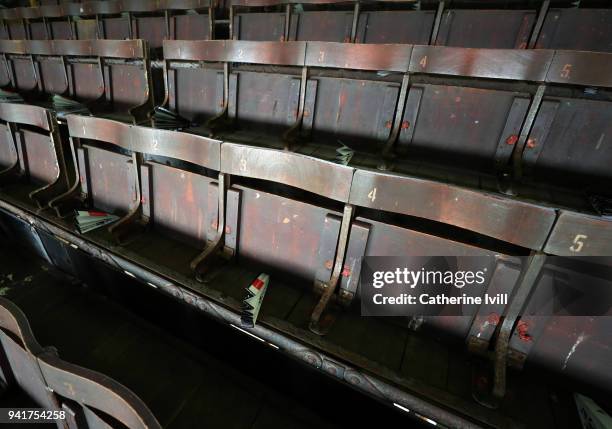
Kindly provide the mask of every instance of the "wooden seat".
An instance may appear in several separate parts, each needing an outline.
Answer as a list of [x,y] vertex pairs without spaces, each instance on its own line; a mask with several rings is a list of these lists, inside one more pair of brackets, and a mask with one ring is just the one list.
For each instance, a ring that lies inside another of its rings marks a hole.
[[[146,121],[153,106],[148,52],[144,40],[90,40],[86,41],[68,40],[60,41],[1,41],[0,48],[5,65],[4,74],[0,80],[5,82],[4,86],[21,93],[35,103],[43,100],[52,101],[50,105],[62,117],[66,110],[70,111],[77,108],[99,114],[121,114],[130,122],[139,122]],[[56,96],[61,96],[67,100],[58,100]]]

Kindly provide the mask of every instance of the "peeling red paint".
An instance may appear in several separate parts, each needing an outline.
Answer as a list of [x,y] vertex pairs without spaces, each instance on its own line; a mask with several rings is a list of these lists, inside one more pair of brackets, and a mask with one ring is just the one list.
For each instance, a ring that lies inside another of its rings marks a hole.
[[506,140],[506,144],[511,145],[515,145],[518,140],[518,136],[516,135],[510,135]]
[[345,277],[349,277],[351,275],[351,271],[349,267],[348,266],[344,266],[343,270],[341,274],[341,275]]
[[185,196],[187,203],[192,204],[194,204],[195,200],[194,195],[193,188],[191,180],[188,180],[186,192]]
[[532,337],[528,332],[529,325],[528,322],[524,321],[519,321],[517,327],[517,332],[520,340],[527,342],[528,342],[532,341]]
[[487,322],[492,325],[496,325],[499,324],[500,318],[500,316],[496,313],[492,313],[488,315]]

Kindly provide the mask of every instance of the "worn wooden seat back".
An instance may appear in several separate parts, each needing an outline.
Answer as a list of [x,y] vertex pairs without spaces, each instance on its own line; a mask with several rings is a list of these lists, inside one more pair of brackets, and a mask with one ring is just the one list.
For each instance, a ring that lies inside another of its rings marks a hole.
[[36,72],[33,59],[29,51],[29,46],[27,41],[21,40],[0,40],[0,58],[2,63],[0,66],[0,86],[4,89],[12,91],[20,91],[25,92],[37,90],[37,81]]
[[610,187],[612,176],[609,166],[612,161],[612,112],[611,91],[612,54],[575,51],[555,51],[555,56],[547,74],[547,93],[544,97],[530,133],[528,143],[523,152],[523,162],[526,175],[532,176],[534,181],[552,183],[565,187],[578,188],[589,194],[602,195],[611,195]]
[[[105,211],[126,213],[140,206],[142,216],[151,222],[153,226],[180,240],[200,246],[212,239],[216,228],[218,212],[218,193],[216,181],[205,174],[207,170],[219,172],[220,142],[191,134],[180,133],[135,126],[105,119],[71,115],[68,119],[69,133],[76,147],[79,168],[81,192],[87,195],[91,206]],[[104,146],[88,144],[88,140],[112,145],[114,150],[109,150]],[[140,154],[144,159],[134,158],[134,153]],[[115,192],[120,188],[127,192]]]
[[145,42],[141,40],[67,40],[31,41],[0,41],[0,50],[3,66],[0,72],[0,81],[3,87],[32,95],[61,95],[78,102],[86,103],[94,112],[98,110],[131,116],[137,121],[145,120],[152,107],[151,80],[148,53]]
[[413,11],[414,3],[410,1],[372,1],[362,2],[334,0],[297,2],[282,0],[261,0],[256,2],[240,0],[232,0],[231,5],[231,38],[236,40],[271,41],[311,41],[371,43],[414,43],[427,44],[431,38],[436,10]]
[[538,10],[487,10],[465,9],[450,9],[444,11],[441,18],[439,31],[435,41],[436,45],[459,47],[476,48],[525,49],[528,45],[538,14]]
[[[167,64],[166,82],[168,107],[179,114],[196,122],[203,123],[223,113],[232,121],[234,125],[268,129],[286,130],[295,124],[298,115],[300,97],[301,71],[304,63],[305,43],[297,42],[286,43],[234,41],[165,41],[164,46],[164,58]],[[244,69],[236,66],[254,64],[269,67],[258,69]],[[224,72],[231,62],[234,66],[230,72]]]
[[34,188],[28,195],[42,208],[46,206],[49,200],[65,190],[68,183],[68,178],[61,140],[60,140],[54,116],[49,110],[40,107],[22,104],[0,103],[0,120],[4,121],[0,137],[2,158],[0,162],[2,166],[0,177],[3,183],[12,183],[25,176]]
[[486,173],[491,173],[508,165],[516,146],[522,143],[519,138],[537,93],[539,82],[543,82],[553,55],[553,51],[531,51],[474,49],[418,46],[414,48],[410,63],[411,83],[402,120],[402,124],[396,144],[397,151],[410,157],[438,164]]
[[[347,203],[354,169],[301,155],[269,149],[256,148],[232,143],[223,143],[221,149],[221,171],[233,178],[249,178],[258,180],[261,185],[237,184],[230,189],[237,193],[232,196],[228,194],[228,224],[237,223],[237,228],[231,227],[225,240],[235,246],[238,260],[253,261],[265,266],[291,274],[308,283],[313,281],[328,282],[332,272],[343,214],[330,202],[325,204],[312,197],[294,198],[291,192],[275,192],[274,183],[309,192],[331,201]],[[237,219],[229,218],[238,215]]]
[[57,421],[57,427],[76,427],[77,421],[86,423],[89,428],[127,427],[131,429],[160,428],[159,423],[143,402],[131,391],[122,385],[102,374],[66,362],[59,358],[55,351],[42,348],[35,339],[26,317],[18,307],[4,298],[0,298],[0,336],[1,352],[4,356],[2,367],[2,378],[10,384],[15,384],[22,389],[40,406],[52,411],[65,412],[65,418]]
[[535,48],[547,49],[583,50],[587,51],[612,52],[612,36],[609,29],[612,24],[612,10],[608,9],[582,8],[569,8],[563,9],[551,8],[546,15]]
[[356,150],[378,153],[389,140],[396,136],[400,126],[399,121],[408,83],[406,75],[412,49],[412,45],[370,45],[312,42],[307,45],[306,59],[305,63],[308,68],[308,79],[305,92],[304,113],[301,130],[303,136],[307,136],[313,141],[324,143],[336,147],[344,145]]
[[97,14],[99,23],[99,38],[114,39],[132,39],[136,38],[146,40],[151,50],[161,49],[163,39],[205,40],[213,38],[212,24],[213,20],[213,4],[208,0],[157,0],[153,1],[139,0],[120,1],[117,11],[108,11],[116,13]]

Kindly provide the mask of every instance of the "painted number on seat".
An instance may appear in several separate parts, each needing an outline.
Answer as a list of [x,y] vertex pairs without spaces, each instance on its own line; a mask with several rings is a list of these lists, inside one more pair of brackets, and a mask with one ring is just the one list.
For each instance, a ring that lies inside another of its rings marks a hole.
[[583,249],[585,241],[588,237],[587,235],[581,234],[577,234],[574,238],[573,243],[570,247],[569,249],[573,252],[578,253]]

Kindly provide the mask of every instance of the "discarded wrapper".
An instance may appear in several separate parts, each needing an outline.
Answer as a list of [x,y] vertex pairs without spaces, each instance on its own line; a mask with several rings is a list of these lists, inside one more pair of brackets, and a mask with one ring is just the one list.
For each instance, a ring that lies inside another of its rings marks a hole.
[[242,307],[241,322],[242,326],[251,328],[255,326],[258,315],[269,283],[269,274],[262,273],[253,281],[249,287],[245,289],[247,292],[247,297],[244,299]]
[[119,220],[119,216],[113,215],[108,213],[97,211],[76,211],[76,219],[75,219],[77,227],[80,233],[83,234],[110,224],[118,220]]

